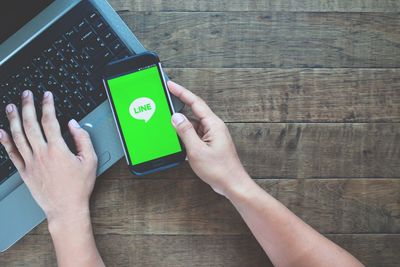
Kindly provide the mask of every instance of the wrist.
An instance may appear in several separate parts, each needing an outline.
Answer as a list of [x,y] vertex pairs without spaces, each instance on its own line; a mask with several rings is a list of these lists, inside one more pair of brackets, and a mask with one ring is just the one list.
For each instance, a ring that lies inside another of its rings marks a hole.
[[48,228],[51,235],[58,233],[60,231],[68,231],[71,229],[76,229],[83,226],[84,227],[91,225],[90,211],[88,206],[77,209],[66,210],[61,213],[56,214],[52,214],[47,217],[48,223]]
[[227,186],[225,188],[224,192],[224,196],[230,200],[230,201],[234,201],[243,197],[244,196],[248,195],[250,191],[252,191],[256,185],[255,183],[245,170],[241,171],[243,172],[239,172],[234,176],[236,177],[230,177],[231,183]]

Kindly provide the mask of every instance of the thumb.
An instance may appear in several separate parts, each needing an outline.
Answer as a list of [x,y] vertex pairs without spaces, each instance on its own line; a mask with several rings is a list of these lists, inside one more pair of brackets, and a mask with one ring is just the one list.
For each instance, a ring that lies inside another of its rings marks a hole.
[[84,157],[90,157],[94,155],[94,149],[89,135],[87,131],[80,127],[80,126],[76,120],[72,119],[68,124],[70,132],[74,140],[76,147],[78,156]]
[[186,149],[189,150],[197,147],[201,145],[202,143],[201,139],[200,139],[195,130],[192,124],[183,114],[179,113],[174,113],[172,117],[172,123],[176,129],[177,132],[179,136],[185,145]]

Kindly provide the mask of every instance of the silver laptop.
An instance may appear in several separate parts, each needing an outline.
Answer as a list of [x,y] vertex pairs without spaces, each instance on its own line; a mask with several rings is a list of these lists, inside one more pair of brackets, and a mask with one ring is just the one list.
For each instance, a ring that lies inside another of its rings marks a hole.
[[[23,90],[30,89],[39,99],[46,90],[52,91],[55,96],[57,115],[65,134],[68,120],[72,118],[78,119],[81,125],[90,132],[99,159],[98,176],[123,156],[123,152],[101,82],[102,70],[107,63],[146,51],[145,49],[117,14],[105,0],[43,0],[27,1],[3,0],[0,4],[0,20],[2,27],[0,36],[0,127],[8,130],[8,123],[5,116],[1,114],[8,103],[20,104],[20,95]],[[6,154],[4,148],[0,146],[0,251],[5,251],[45,219],[44,213],[37,205]],[[183,103],[173,99],[175,110],[181,110]],[[66,135],[66,141],[70,138]]]

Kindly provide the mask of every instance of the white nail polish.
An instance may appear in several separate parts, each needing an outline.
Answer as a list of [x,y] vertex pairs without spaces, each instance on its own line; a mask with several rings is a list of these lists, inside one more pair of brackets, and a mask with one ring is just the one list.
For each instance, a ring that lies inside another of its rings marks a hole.
[[70,120],[69,124],[74,127],[77,128],[81,128],[78,122],[74,119]]

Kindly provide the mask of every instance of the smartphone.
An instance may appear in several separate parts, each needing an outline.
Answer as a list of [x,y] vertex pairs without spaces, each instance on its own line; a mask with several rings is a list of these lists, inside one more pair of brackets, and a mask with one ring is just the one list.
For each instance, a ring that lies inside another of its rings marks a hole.
[[171,116],[175,112],[171,99],[159,58],[155,53],[147,52],[109,64],[106,68],[103,82],[113,114],[128,164],[132,172],[137,175],[142,175],[169,168],[177,165],[185,160],[186,154],[184,147],[171,122]]

